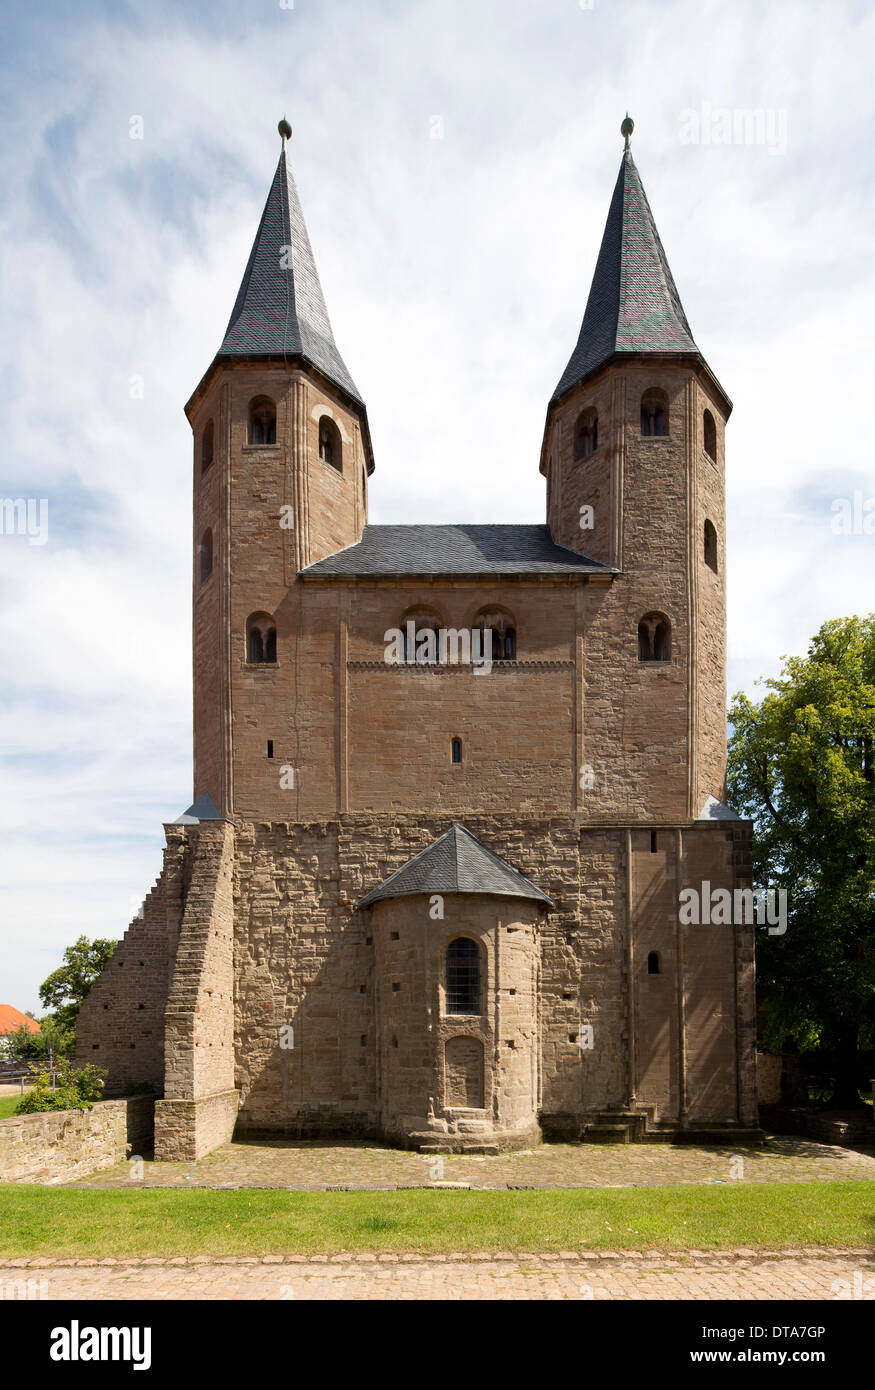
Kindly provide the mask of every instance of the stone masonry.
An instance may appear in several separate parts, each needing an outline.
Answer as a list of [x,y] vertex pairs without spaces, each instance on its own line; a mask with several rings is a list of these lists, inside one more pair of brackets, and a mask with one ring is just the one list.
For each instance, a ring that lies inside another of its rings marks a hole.
[[[109,1068],[110,1089],[148,1080],[157,1088],[156,1156],[193,1160],[238,1133],[376,1137],[411,1148],[490,1151],[555,1139],[633,1139],[756,1131],[754,924],[741,914],[720,925],[681,921],[680,893],[750,889],[752,829],[725,806],[725,427],[732,405],[694,343],[627,143],[577,347],[549,404],[539,464],[546,481],[546,526],[372,526],[367,522],[373,454],[366,408],[335,346],[281,130],[283,150],[223,344],[185,408],[193,430],[194,806],[167,830],[163,872],[80,1014],[79,1057]],[[413,629],[496,634],[490,670],[469,659],[387,659],[388,633]],[[451,985],[453,950],[463,941],[473,972],[461,1005]]]

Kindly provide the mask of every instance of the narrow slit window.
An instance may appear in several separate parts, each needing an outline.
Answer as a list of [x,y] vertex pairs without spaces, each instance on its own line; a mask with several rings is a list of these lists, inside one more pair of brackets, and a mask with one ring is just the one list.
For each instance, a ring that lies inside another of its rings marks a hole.
[[455,738],[452,740],[451,751],[451,759],[454,764],[460,764],[462,760],[462,746],[460,738]]
[[713,416],[709,409],[705,409],[703,417],[703,439],[705,452],[711,460],[716,462],[717,456],[717,445],[716,424]]
[[659,952],[651,952],[648,956],[648,973],[652,975],[661,974]]

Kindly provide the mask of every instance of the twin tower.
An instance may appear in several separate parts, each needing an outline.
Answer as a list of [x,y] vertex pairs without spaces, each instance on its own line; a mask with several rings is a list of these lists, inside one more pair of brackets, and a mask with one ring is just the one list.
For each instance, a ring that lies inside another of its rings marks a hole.
[[[656,1138],[695,1132],[743,1134],[756,1125],[753,925],[696,926],[678,917],[681,893],[750,885],[750,828],[726,808],[724,432],[731,405],[694,342],[632,155],[627,140],[577,344],[548,406],[540,464],[546,483],[546,520],[534,524],[380,525],[367,522],[373,452],[365,404],[336,347],[288,159],[289,126],[281,122],[282,151],[223,343],[186,408],[194,436],[194,805],[167,830],[163,872],[79,1015],[80,1057],[109,1068],[111,1089],[147,1080],[156,1090],[156,1155],[192,1159],[241,1132],[372,1137],[423,1148],[491,1151],[547,1139]],[[452,637],[457,658],[437,659],[417,633]],[[402,660],[387,658],[388,631],[414,634]],[[464,658],[475,635],[488,643],[488,671]]]
[[[580,812],[593,821],[681,819],[698,815],[709,796],[722,800],[725,752],[724,429],[731,405],[693,340],[630,149],[623,156],[578,342],[548,407],[539,467],[546,478],[546,526],[369,526],[368,494],[374,461],[366,408],[334,340],[283,137],[282,152],[223,343],[186,408],[194,435],[194,794],[210,796],[221,815],[292,820],[338,813],[516,808]],[[384,633],[412,618],[423,627],[474,628],[490,619],[500,668],[490,681],[384,671]]]

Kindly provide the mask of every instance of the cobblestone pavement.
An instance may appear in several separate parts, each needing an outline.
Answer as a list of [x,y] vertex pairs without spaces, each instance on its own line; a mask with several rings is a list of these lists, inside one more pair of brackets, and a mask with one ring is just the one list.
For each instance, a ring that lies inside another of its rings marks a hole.
[[6,1298],[22,1297],[30,1280],[30,1298],[98,1300],[124,1299],[181,1300],[578,1300],[875,1300],[875,1262],[871,1251],[787,1251],[767,1254],[741,1250],[721,1253],[639,1254],[628,1252],[582,1256],[576,1253],[499,1255],[351,1255],[254,1258],[48,1261],[39,1259],[13,1261],[0,1265],[0,1288]]
[[124,1163],[72,1184],[85,1187],[176,1186],[271,1188],[318,1190],[335,1187],[362,1190],[383,1190],[445,1182],[464,1184],[476,1189],[643,1186],[745,1182],[792,1182],[875,1179],[875,1149],[860,1151],[785,1136],[772,1138],[764,1145],[712,1146],[545,1144],[529,1151],[496,1156],[428,1155],[355,1143],[334,1144],[276,1139],[269,1142],[240,1141],[225,1145],[198,1161],[144,1163],[142,1180],[133,1180],[137,1170]]

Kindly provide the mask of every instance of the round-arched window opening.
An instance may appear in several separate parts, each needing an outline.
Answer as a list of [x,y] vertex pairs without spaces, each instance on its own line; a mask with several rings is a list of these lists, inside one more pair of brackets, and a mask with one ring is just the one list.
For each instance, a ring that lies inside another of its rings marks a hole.
[[342,472],[342,444],[339,429],[333,420],[328,415],[324,415],[319,419],[318,430],[319,456],[322,461]]
[[642,437],[663,437],[669,434],[669,415],[668,398],[665,392],[657,388],[651,388],[642,395],[640,411],[641,431]]
[[398,625],[402,634],[404,661],[410,664],[433,664],[438,662],[440,654],[440,644],[439,635],[441,627],[441,620],[433,611],[422,606],[405,612]]
[[274,445],[276,441],[276,407],[274,402],[266,396],[260,396],[251,400],[249,408],[249,444],[254,445]]
[[703,417],[703,439],[705,452],[711,460],[717,462],[717,440],[716,425],[714,417],[710,410],[705,409]]
[[212,530],[208,528],[203,535],[199,549],[199,565],[200,579],[203,584],[212,572],[213,564],[213,537]]
[[718,544],[716,528],[710,520],[706,519],[704,523],[704,556],[705,562],[714,573],[718,573]]
[[480,642],[480,652],[484,658],[490,658],[493,662],[515,660],[517,652],[517,636],[515,620],[507,609],[495,607],[481,609],[473,619],[472,630],[481,633]]
[[598,416],[596,410],[591,407],[582,412],[576,423],[574,433],[574,462],[590,457],[598,447]]
[[648,974],[654,975],[661,974],[660,957],[658,952],[650,952],[647,961]]
[[481,1012],[481,951],[476,942],[466,937],[459,937],[450,942],[446,951],[446,1010],[448,1014],[461,1014],[476,1015]]
[[671,625],[667,617],[660,613],[648,613],[640,620],[638,626],[638,661],[651,662],[668,662],[671,658]]
[[201,444],[201,466],[202,474],[206,472],[212,464],[214,456],[214,424],[212,419],[208,421],[203,432]]
[[246,623],[246,659],[248,664],[275,664],[277,659],[277,642],[275,621],[269,614],[262,612],[251,614]]

